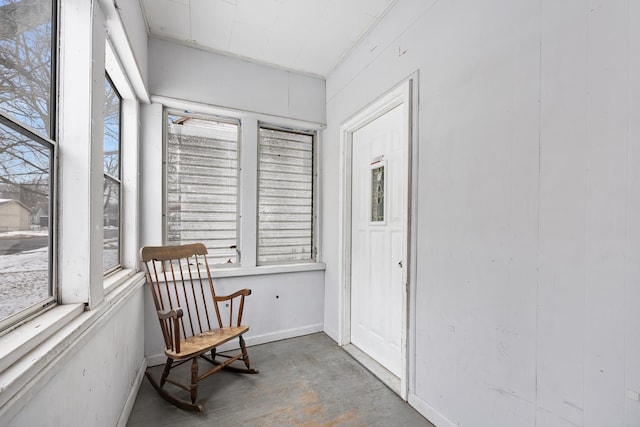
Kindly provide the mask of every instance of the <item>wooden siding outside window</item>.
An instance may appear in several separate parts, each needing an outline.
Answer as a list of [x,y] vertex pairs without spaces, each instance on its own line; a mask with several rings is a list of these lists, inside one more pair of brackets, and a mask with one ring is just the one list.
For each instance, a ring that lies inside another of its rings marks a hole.
[[313,213],[314,135],[304,133],[260,127],[259,131],[258,190],[258,264],[312,261],[315,257],[313,243]]
[[239,262],[236,249],[238,229],[238,175],[239,169],[238,124],[207,118],[167,114],[166,173],[166,244],[204,243],[208,250],[208,259],[210,264],[233,264]]

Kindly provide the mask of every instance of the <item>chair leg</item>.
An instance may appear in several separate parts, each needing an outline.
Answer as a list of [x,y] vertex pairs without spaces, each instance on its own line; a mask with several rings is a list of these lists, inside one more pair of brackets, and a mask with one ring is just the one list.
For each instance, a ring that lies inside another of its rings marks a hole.
[[160,385],[160,387],[163,387],[170,372],[173,363],[173,359],[169,358],[167,358],[163,372],[161,376]]
[[243,337],[240,334],[239,339],[239,341],[241,348],[243,356],[243,360],[247,369],[250,369],[250,361],[246,347],[246,345]]
[[191,400],[194,405],[197,398],[197,390],[199,377],[198,372],[198,366],[197,357],[192,358],[191,375]]
[[[242,336],[240,334],[239,338],[239,342],[241,349],[241,353],[242,357],[238,354],[231,359],[222,363],[222,367],[226,370],[239,373],[250,374],[258,374],[259,370],[250,367],[250,361],[247,350],[245,342]],[[241,368],[230,365],[235,361],[240,359],[244,361],[246,368]]]

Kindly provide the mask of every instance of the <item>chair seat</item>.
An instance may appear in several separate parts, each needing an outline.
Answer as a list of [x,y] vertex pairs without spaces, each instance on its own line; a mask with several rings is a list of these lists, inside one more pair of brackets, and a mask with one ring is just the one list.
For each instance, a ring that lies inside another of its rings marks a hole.
[[187,359],[209,351],[213,348],[217,347],[242,334],[249,330],[249,326],[245,326],[241,325],[236,327],[227,327],[217,328],[192,336],[180,341],[180,350],[179,354],[172,350],[166,350],[165,354],[172,359],[177,360]]

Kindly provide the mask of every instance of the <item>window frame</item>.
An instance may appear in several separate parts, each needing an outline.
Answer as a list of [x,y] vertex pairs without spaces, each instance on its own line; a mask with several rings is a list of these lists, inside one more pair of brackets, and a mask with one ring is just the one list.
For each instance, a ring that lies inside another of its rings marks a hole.
[[[240,235],[238,247],[241,251],[241,263],[227,266],[212,266],[213,278],[244,277],[258,275],[316,271],[324,271],[326,266],[322,260],[323,250],[319,232],[322,221],[322,212],[320,204],[322,197],[322,183],[319,176],[324,124],[276,115],[212,105],[194,101],[164,96],[152,95],[151,102],[163,107],[158,119],[157,129],[166,124],[164,113],[167,109],[185,113],[202,114],[222,119],[227,118],[240,121],[239,138],[241,148],[240,163],[239,204],[240,226],[239,231]],[[258,133],[259,123],[278,128],[315,132],[314,163],[314,225],[313,234],[316,243],[314,247],[314,259],[296,263],[292,262],[269,265],[258,265],[256,261],[257,253],[257,218],[258,208],[257,204],[258,166],[257,162],[258,152]],[[158,227],[163,229],[158,244],[166,244],[164,231],[166,194],[164,175],[165,162],[164,151],[166,133],[163,127],[160,134],[163,138],[162,169],[157,176],[163,183],[161,202],[162,206],[158,206]]]
[[237,183],[236,187],[235,244],[236,258],[235,262],[229,263],[216,263],[210,262],[211,268],[230,268],[239,267],[242,262],[241,236],[242,232],[241,227],[242,224],[241,219],[242,169],[242,121],[238,118],[218,115],[199,111],[181,110],[163,105],[163,116],[162,120],[163,126],[162,169],[162,243],[168,244],[168,223],[169,219],[168,210],[168,184],[169,142],[168,121],[170,115],[208,120],[235,125],[237,128],[237,166],[236,171]]
[[[123,250],[122,246],[123,240],[123,165],[122,147],[123,145],[123,105],[124,99],[120,91],[109,74],[109,71],[105,69],[105,82],[108,82],[119,99],[119,104],[118,113],[119,117],[118,130],[118,177],[116,178],[107,173],[103,169],[103,175],[105,180],[110,179],[118,184],[118,219],[119,223],[118,230],[118,263],[112,267],[107,269],[103,269],[103,275],[105,278],[123,269],[123,264],[122,260],[123,254]],[[103,247],[103,260],[104,258],[104,245]],[[104,140],[103,145],[104,148]]]
[[[140,184],[139,177],[140,167],[139,163],[140,133],[139,124],[141,115],[140,108],[140,100],[130,79],[123,61],[114,47],[110,38],[106,36],[103,75],[108,77],[113,87],[120,97],[120,109],[119,172],[120,176],[119,213],[120,217],[119,234],[119,265],[110,270],[103,275],[103,297],[117,288],[120,283],[138,270],[139,233],[140,227],[139,210]],[[103,166],[104,152],[100,161]],[[101,239],[100,246],[104,245]]]
[[[256,266],[273,266],[293,264],[297,264],[314,263],[318,262],[317,227],[317,210],[318,206],[317,189],[318,180],[317,175],[318,168],[317,161],[317,148],[318,132],[314,130],[307,130],[300,128],[295,128],[275,125],[268,122],[259,121],[258,124],[256,148],[257,148],[257,173],[256,202],[256,235],[255,242]],[[311,148],[312,146],[311,187],[311,222],[310,231],[311,235],[310,240],[310,258],[298,260],[294,259],[286,259],[274,261],[259,262],[260,237],[259,222],[260,188],[259,176],[260,172],[260,129],[270,130],[308,136],[312,137]]]
[[57,169],[57,147],[56,142],[38,134],[36,131],[17,122],[10,117],[5,116],[0,112],[0,123],[16,132],[28,137],[31,141],[42,145],[49,148],[50,155],[49,162],[49,181],[48,250],[48,291],[49,295],[45,298],[3,319],[0,319],[0,335],[46,310],[56,305],[58,293],[56,275],[56,256],[57,250],[55,250],[56,238],[56,217],[54,208],[56,195],[56,181],[55,172]]
[[57,202],[58,144],[58,119],[59,99],[58,94],[60,70],[59,55],[60,34],[58,30],[60,17],[59,0],[49,0],[51,5],[50,20],[50,64],[48,125],[50,130],[49,135],[39,132],[11,115],[5,113],[0,108],[0,123],[12,130],[27,137],[32,141],[48,148],[50,156],[49,160],[48,243],[48,290],[49,296],[5,318],[0,319],[0,336],[5,335],[17,327],[53,308],[58,304],[57,257],[57,214],[56,210]]
[[[138,271],[138,256],[141,226],[139,217],[141,188],[139,174],[140,122],[144,104],[150,100],[121,23],[114,3],[77,2],[71,7],[61,0],[56,0],[53,15],[55,29],[52,55],[55,59],[53,97],[55,112],[51,129],[55,138],[49,138],[55,147],[50,178],[52,183],[49,215],[52,243],[50,268],[55,299],[48,307],[38,310],[0,331],[0,376],[7,386],[0,395],[0,403],[10,412],[20,407],[12,404],[20,393],[32,393],[30,385],[38,375],[56,373],[55,358],[71,344],[82,346],[82,337],[91,336],[91,329],[114,315],[114,308],[135,299],[144,285],[144,273]],[[102,276],[102,269],[95,268],[102,260],[103,234],[100,230],[103,214],[95,205],[101,203],[102,197],[88,197],[99,193],[97,187],[103,188],[103,143],[100,137],[101,104],[99,91],[104,91],[104,71],[118,69],[111,77],[123,98],[121,127],[122,133],[121,197],[122,205],[121,270],[107,277]],[[30,363],[22,363],[26,355],[30,355]],[[61,209],[63,203],[74,208]],[[103,55],[105,44],[108,55]],[[37,365],[44,369],[32,369]]]

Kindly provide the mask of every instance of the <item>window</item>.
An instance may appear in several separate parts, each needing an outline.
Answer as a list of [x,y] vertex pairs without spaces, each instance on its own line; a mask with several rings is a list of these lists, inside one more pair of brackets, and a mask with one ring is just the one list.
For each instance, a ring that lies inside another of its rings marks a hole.
[[121,128],[120,124],[122,99],[108,75],[106,75],[105,82],[104,125],[104,188],[103,205],[104,227],[103,250],[103,268],[106,273],[112,271],[120,266],[120,213],[121,187],[120,160]]
[[166,214],[165,223],[167,244],[176,244],[201,242],[208,248],[210,264],[231,264],[239,262],[237,249],[238,219],[238,174],[239,170],[238,123],[218,120],[211,117],[183,115],[168,113],[166,117]]
[[384,215],[385,213],[385,205],[384,201],[385,193],[385,166],[383,162],[381,165],[379,160],[371,166],[371,222],[384,223],[385,219]]
[[313,260],[315,256],[313,237],[313,227],[314,135],[306,133],[275,129],[261,126],[259,130],[258,213],[258,264]]
[[[223,275],[262,274],[266,272],[314,269],[323,268],[316,261],[318,254],[315,238],[317,225],[316,214],[316,131],[290,127],[301,123],[293,120],[277,120],[272,124],[260,123],[261,118],[273,118],[245,112],[236,112],[179,102],[170,102],[165,110],[164,195],[164,243],[169,245],[203,242],[209,250],[209,262],[219,267],[230,266],[238,267],[242,270],[231,269],[217,273]],[[236,118],[225,118],[223,114]]]
[[36,0],[28,2],[12,0],[0,0],[0,297],[0,328],[10,325],[54,301],[54,289],[52,267],[53,162],[55,155],[55,82],[55,3],[50,0]]

